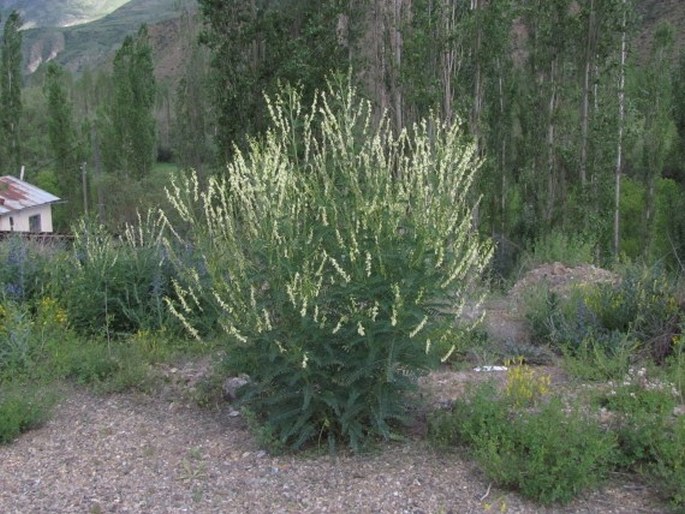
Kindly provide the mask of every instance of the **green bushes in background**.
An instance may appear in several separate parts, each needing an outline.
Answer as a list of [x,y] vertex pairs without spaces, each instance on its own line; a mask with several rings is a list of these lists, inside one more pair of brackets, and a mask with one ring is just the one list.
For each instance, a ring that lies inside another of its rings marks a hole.
[[55,293],[67,310],[72,326],[82,334],[111,336],[125,334],[132,334],[139,330],[158,330],[173,323],[164,305],[163,298],[170,294],[172,268],[161,242],[161,226],[149,215],[146,219],[139,218],[139,223],[135,227],[129,226],[121,239],[116,239],[102,226],[93,222],[81,221],[74,229],[74,241],[70,252],[63,254],[56,262],[51,284]]
[[[604,283],[580,287],[564,295],[548,290],[544,284],[529,292],[526,301],[526,314],[533,340],[539,344],[547,344],[559,352],[575,357],[583,354],[614,359],[622,356],[628,359],[649,358],[658,363],[663,363],[673,352],[673,341],[679,333],[683,315],[678,299],[675,282],[658,267],[629,266],[615,283]],[[619,374],[625,373],[627,367],[618,370]]]

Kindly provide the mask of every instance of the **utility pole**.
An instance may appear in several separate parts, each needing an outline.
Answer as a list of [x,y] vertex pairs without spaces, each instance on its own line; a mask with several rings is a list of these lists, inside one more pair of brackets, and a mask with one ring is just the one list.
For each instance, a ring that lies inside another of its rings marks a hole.
[[84,213],[87,217],[88,213],[88,202],[87,179],[87,162],[83,160],[81,167],[82,188],[83,194],[83,199]]

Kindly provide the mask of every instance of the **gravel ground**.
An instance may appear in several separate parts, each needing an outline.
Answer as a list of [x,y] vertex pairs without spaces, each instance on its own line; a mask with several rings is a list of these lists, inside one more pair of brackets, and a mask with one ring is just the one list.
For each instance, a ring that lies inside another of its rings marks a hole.
[[[474,464],[454,454],[437,454],[421,440],[384,445],[371,454],[331,457],[327,455],[271,456],[257,448],[241,417],[231,417],[161,398],[139,395],[96,396],[80,390],[69,390],[46,426],[27,433],[11,445],[0,448],[0,513],[178,513],[289,512],[476,513],[480,512],[561,513],[651,513],[665,512],[643,486],[617,481],[564,507],[543,508],[490,486]],[[439,383],[449,380],[443,372]]]
[[[242,418],[217,411],[203,410],[188,402],[180,391],[152,396],[138,394],[97,396],[78,389],[68,389],[50,421],[42,428],[28,432],[11,445],[0,447],[0,514],[85,513],[165,513],[455,513],[587,513],[630,514],[667,512],[646,487],[616,476],[600,490],[585,494],[566,507],[541,507],[491,485],[474,463],[455,454],[434,452],[421,436],[426,426],[418,422],[415,441],[382,445],[371,453],[360,455],[343,454],[336,458],[316,453],[297,456],[271,456],[257,447]],[[428,408],[444,405],[462,393],[467,383],[488,378],[482,372],[441,370],[421,382]],[[515,294],[491,306],[486,325],[493,340],[525,341],[527,337],[519,316],[512,316],[512,305],[517,303]],[[578,277],[593,281],[609,279],[595,269],[567,268],[556,264],[525,276],[521,282],[526,286],[544,279],[559,287]],[[164,376],[186,388],[191,387],[209,370],[209,363],[195,363],[186,369],[164,370]],[[563,385],[564,378],[558,369],[540,368],[552,376],[555,388]]]

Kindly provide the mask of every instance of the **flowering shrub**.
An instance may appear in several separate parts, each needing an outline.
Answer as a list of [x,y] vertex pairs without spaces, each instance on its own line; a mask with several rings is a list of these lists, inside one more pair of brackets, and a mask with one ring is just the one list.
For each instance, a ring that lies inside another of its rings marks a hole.
[[[456,320],[467,299],[470,283],[480,275],[492,251],[471,229],[470,186],[478,166],[472,145],[464,140],[457,127],[448,127],[435,120],[424,121],[395,137],[385,117],[375,126],[369,105],[349,90],[319,94],[311,108],[304,108],[298,93],[290,90],[268,103],[272,124],[263,141],[252,143],[247,154],[237,152],[224,178],[211,179],[203,191],[194,175],[170,188],[169,199],[179,217],[188,221],[185,228],[170,227],[169,252],[185,271],[183,279],[174,283],[175,297],[168,305],[190,333],[199,336],[194,320],[199,309],[216,318],[231,346],[228,363],[234,372],[247,372],[253,380],[244,390],[246,404],[280,444],[296,448],[310,441],[344,442],[356,449],[370,436],[390,437],[393,424],[406,413],[406,391],[413,387],[417,378],[453,350]],[[202,261],[189,268],[173,248],[193,247]]]
[[47,284],[50,253],[56,253],[54,248],[44,248],[39,245],[18,236],[13,236],[0,241],[0,295],[7,299],[20,302],[34,299]]
[[140,329],[159,329],[170,321],[162,299],[170,290],[170,276],[171,268],[161,243],[157,220],[149,215],[144,219],[140,217],[136,227],[127,227],[122,238],[115,238],[101,225],[85,220],[80,221],[73,229],[74,239],[72,253],[55,262],[53,285],[54,294],[66,310],[71,325],[81,333],[92,335],[105,332],[108,337],[115,334],[134,333]]
[[535,403],[550,392],[551,378],[550,374],[541,374],[537,373],[531,368],[523,363],[523,358],[505,363],[508,367],[505,393],[507,398],[517,407],[527,406]]

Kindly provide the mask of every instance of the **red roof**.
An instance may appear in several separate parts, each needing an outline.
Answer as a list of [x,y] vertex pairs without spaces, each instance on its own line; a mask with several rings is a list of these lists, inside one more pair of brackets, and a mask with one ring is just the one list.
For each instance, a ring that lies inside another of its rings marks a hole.
[[39,188],[12,176],[2,176],[0,179],[0,216],[10,212],[52,203],[59,201],[61,199]]

